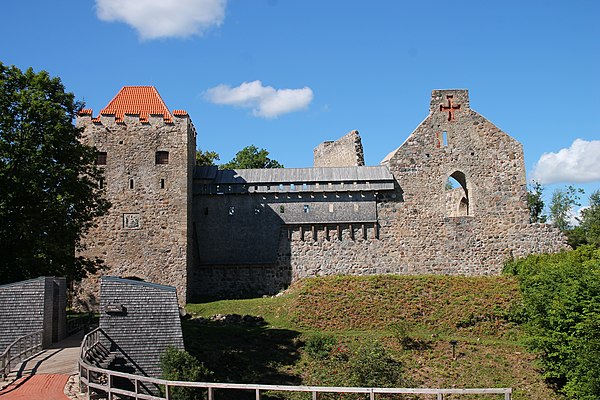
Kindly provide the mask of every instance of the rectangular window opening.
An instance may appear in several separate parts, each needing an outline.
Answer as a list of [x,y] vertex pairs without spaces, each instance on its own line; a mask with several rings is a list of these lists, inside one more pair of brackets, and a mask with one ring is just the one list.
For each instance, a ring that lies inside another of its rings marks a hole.
[[165,179],[161,179],[160,182],[160,187],[161,189],[165,189]]
[[155,154],[155,164],[159,165],[160,164],[168,164],[169,162],[169,152],[167,151],[157,151]]
[[280,213],[284,213],[285,211],[285,207],[282,205],[280,205]]
[[104,178],[100,178],[99,181],[99,188],[102,189],[106,186],[105,185]]
[[96,158],[96,165],[106,165],[107,163],[107,152],[98,152]]
[[303,212],[305,213],[309,213],[310,209],[310,206],[308,205],[304,205],[303,208]]
[[129,189],[133,189],[134,187],[134,181],[135,180],[131,179],[129,181]]
[[333,204],[329,204],[329,207],[328,208],[330,213],[333,213],[334,211],[334,206]]
[[442,134],[442,144],[445,148],[446,147],[448,146],[447,135],[447,131],[443,131]]

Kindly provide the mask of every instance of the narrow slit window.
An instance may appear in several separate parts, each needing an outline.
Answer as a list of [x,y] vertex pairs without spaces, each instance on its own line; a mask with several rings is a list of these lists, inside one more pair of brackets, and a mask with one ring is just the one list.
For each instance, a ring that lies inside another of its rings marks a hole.
[[99,188],[102,189],[105,187],[105,183],[104,178],[100,178],[99,181]]
[[442,144],[444,147],[448,146],[448,144],[447,131],[443,131],[442,134]]
[[160,182],[160,187],[161,189],[165,189],[165,179],[161,179]]
[[309,213],[310,209],[310,206],[308,205],[304,205],[303,208],[303,212],[305,213]]
[[285,208],[282,204],[280,207],[280,213],[284,213],[285,212]]
[[328,208],[330,213],[333,213],[334,211],[334,206],[333,204],[329,204]]
[[135,180],[131,179],[129,181],[129,189],[133,189],[134,187],[134,181]]
[[169,152],[167,151],[157,151],[155,154],[155,164],[159,165],[160,164],[168,164],[169,162]]

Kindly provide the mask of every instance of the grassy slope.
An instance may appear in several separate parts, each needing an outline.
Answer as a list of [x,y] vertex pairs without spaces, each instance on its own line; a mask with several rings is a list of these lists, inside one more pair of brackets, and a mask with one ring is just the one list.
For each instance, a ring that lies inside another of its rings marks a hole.
[[[215,370],[215,379],[242,382],[306,384],[319,366],[308,359],[302,350],[303,341],[313,332],[326,332],[336,335],[340,343],[377,339],[384,343],[393,356],[405,364],[405,376],[417,387],[514,387],[516,399],[553,399],[558,398],[546,387],[533,367],[534,358],[522,345],[522,333],[519,327],[509,321],[509,316],[518,309],[520,298],[517,282],[509,277],[377,276],[373,277],[328,277],[305,280],[291,287],[285,295],[275,298],[226,301],[187,305],[191,313],[204,316],[233,313],[263,316],[269,325],[263,328],[224,327],[212,324],[204,325],[189,323],[184,324],[187,349]],[[397,324],[404,326],[419,345],[417,349],[404,350],[394,334]],[[457,359],[453,360],[449,343],[451,339],[458,340]]]

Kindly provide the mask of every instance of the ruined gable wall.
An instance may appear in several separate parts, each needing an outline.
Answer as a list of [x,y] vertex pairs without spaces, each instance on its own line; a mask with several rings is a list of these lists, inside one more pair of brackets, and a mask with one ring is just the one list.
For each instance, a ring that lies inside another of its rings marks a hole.
[[[299,239],[298,233],[282,245],[279,262],[282,268],[290,268],[293,280],[311,276],[339,274],[368,275],[386,273],[411,274],[452,274],[475,275],[499,274],[506,259],[534,253],[554,252],[565,248],[565,238],[555,229],[547,225],[529,224],[526,202],[525,170],[522,146],[480,115],[469,108],[468,91],[433,91],[429,116],[400,147],[384,160],[400,185],[393,195],[380,196],[377,207],[379,229],[377,237],[372,235],[366,239],[359,235],[352,238],[348,230],[343,230],[341,237],[320,238],[316,241]],[[448,195],[445,186],[448,177],[453,174],[464,183],[469,203],[469,216],[454,216],[448,212]],[[445,107],[454,107],[453,118]],[[448,102],[448,95],[453,96],[451,106]]]
[[320,144],[314,149],[314,167],[334,167],[357,166],[364,166],[364,157],[361,139],[358,131],[354,130],[335,141],[327,141]]
[[[107,152],[107,164],[103,166],[105,194],[112,206],[107,215],[97,220],[97,228],[91,229],[85,240],[88,249],[82,253],[86,257],[103,259],[108,268],[100,273],[126,277],[138,277],[150,282],[176,286],[180,302],[186,302],[187,268],[191,261],[191,212],[192,196],[191,191],[195,142],[195,132],[188,116],[174,116],[172,125],[164,122],[162,116],[151,116],[148,123],[140,122],[138,116],[125,116],[124,123],[115,123],[113,116],[102,116],[100,122],[93,122],[90,116],[79,116],[77,125],[84,128],[84,142],[95,145],[98,150]],[[98,287],[97,276],[85,279],[80,289],[85,295],[79,298],[83,307],[88,303],[95,307]],[[157,151],[169,151],[168,164],[156,164],[155,156]]]

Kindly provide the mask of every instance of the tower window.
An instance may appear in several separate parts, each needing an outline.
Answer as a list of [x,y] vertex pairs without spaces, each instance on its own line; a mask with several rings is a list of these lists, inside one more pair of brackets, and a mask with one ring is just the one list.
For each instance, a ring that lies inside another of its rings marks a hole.
[[163,189],[165,188],[165,179],[161,179],[160,182],[160,188]]
[[168,164],[169,162],[169,152],[167,151],[157,151],[155,154],[155,164]]
[[98,152],[96,158],[96,165],[106,165],[107,163],[107,152]]
[[99,181],[99,188],[102,189],[106,186],[105,185],[104,178],[100,178]]
[[129,181],[129,189],[133,189],[134,187],[134,181],[135,180],[131,179]]

